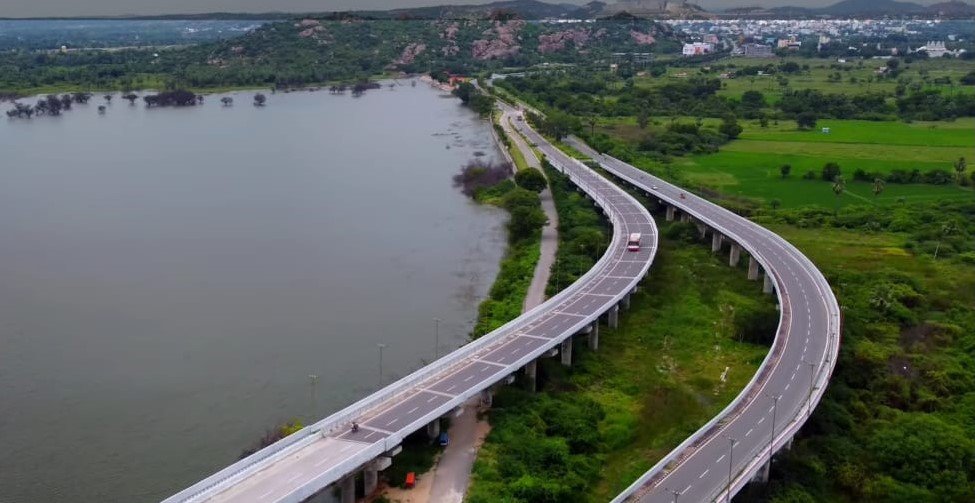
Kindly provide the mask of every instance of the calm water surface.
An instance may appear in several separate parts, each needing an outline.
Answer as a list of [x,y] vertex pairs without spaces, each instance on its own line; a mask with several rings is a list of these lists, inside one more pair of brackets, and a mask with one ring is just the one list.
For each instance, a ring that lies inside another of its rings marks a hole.
[[402,376],[434,356],[434,317],[444,318],[440,332],[444,350],[462,345],[504,250],[503,213],[468,202],[451,184],[451,176],[479,150],[494,156],[488,125],[436,90],[407,84],[393,89],[374,90],[359,98],[321,93],[271,94],[265,108],[250,105],[252,93],[235,94],[236,106],[222,107],[216,94],[201,107],[147,110],[116,98],[102,117],[95,112],[101,96],[58,117],[0,121],[0,431],[0,502],[155,501],[231,462],[268,427],[297,416],[306,421],[334,411],[377,388],[379,342],[385,343],[384,380]]

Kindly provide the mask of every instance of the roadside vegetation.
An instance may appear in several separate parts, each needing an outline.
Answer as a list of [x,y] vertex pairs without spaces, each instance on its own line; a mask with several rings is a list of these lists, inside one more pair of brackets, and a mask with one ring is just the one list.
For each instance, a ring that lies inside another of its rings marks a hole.
[[455,184],[478,202],[495,205],[505,209],[510,215],[508,223],[508,249],[487,298],[479,306],[477,319],[472,336],[477,338],[497,328],[521,314],[522,307],[540,254],[541,230],[548,220],[542,210],[538,193],[534,190],[520,186],[510,179],[512,168],[509,164],[484,164],[476,160],[470,163],[454,178]]
[[916,204],[885,210],[869,207],[845,207],[839,214],[810,208],[766,214],[755,218],[798,246],[823,270],[839,299],[844,315],[843,342],[837,367],[824,399],[792,448],[774,466],[770,485],[757,485],[738,499],[748,502],[802,502],[825,501],[850,502],[968,502],[975,493],[975,229],[975,202],[969,202]]
[[[630,310],[623,312],[618,330],[601,327],[599,351],[588,351],[580,338],[573,353],[573,367],[565,368],[555,359],[539,362],[539,392],[531,393],[514,384],[498,391],[489,415],[493,429],[479,452],[467,501],[475,503],[494,501],[607,501],[731,400],[748,380],[767,351],[762,335],[773,330],[778,316],[770,297],[761,295],[760,286],[746,280],[743,271],[728,268],[721,258],[712,256],[697,240],[696,228],[675,222],[665,226],[653,277],[632,297]],[[604,224],[593,204],[576,193],[559,173],[547,171],[563,227],[567,221],[589,223],[597,234]],[[577,237],[560,231],[560,250],[569,249]],[[550,288],[560,281],[553,276]]]

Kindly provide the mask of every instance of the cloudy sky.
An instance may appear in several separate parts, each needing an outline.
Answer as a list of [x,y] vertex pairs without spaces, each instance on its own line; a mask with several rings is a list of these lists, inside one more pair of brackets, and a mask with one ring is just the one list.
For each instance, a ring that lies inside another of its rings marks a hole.
[[[261,12],[274,11],[299,12],[359,9],[388,9],[402,7],[424,6],[442,3],[458,4],[485,3],[491,0],[276,0],[0,0],[0,17],[109,15],[190,13],[209,12]],[[715,9],[745,5],[789,5],[820,6],[834,3],[839,0],[701,0],[696,3],[706,8]],[[589,0],[560,0],[569,3],[583,4]],[[913,0],[918,3],[930,4],[938,0]],[[545,0],[554,3],[558,0]]]

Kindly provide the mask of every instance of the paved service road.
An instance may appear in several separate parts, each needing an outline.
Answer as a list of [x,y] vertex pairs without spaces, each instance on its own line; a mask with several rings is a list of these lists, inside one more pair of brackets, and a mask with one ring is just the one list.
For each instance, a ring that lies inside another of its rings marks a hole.
[[608,156],[602,156],[576,140],[574,146],[593,158],[607,171],[656,198],[685,212],[698,221],[734,240],[758,260],[776,287],[780,302],[781,320],[773,348],[756,377],[732,405],[621,495],[616,500],[667,503],[675,500],[697,502],[725,500],[730,478],[734,493],[768,460],[774,430],[776,448],[788,441],[807,416],[809,406],[816,406],[835,363],[839,336],[839,311],[836,299],[822,275],[810,260],[782,238],[754,223],[632,166]]
[[[334,483],[339,482],[397,446],[403,437],[422,428],[559,345],[566,339],[588,327],[601,315],[618,304],[645,276],[656,252],[656,228],[648,211],[631,196],[581,163],[564,155],[520,121],[515,124],[560,169],[599,204],[613,224],[613,239],[604,255],[592,270],[562,292],[506,325],[348,407],[168,498],[165,503],[195,501],[297,502]],[[626,251],[626,239],[631,232],[644,235],[641,249],[635,252]],[[361,425],[356,433],[351,432],[352,420]]]

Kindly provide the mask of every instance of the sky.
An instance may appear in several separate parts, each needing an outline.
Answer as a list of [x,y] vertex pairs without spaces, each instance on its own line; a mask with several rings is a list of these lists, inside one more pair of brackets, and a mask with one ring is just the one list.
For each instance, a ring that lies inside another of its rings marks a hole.
[[[487,3],[492,0],[274,0],[0,0],[0,17],[102,16],[216,12],[266,12],[271,11],[294,12],[323,12],[337,10],[347,10],[386,9],[432,5],[440,3],[461,4]],[[708,9],[718,9],[746,5],[774,6],[779,5],[799,5],[811,7],[832,4],[839,0],[701,0],[694,2]],[[589,0],[560,0],[568,3],[583,4]],[[939,0],[913,0],[917,3],[930,4]],[[545,0],[555,4],[557,0]]]

